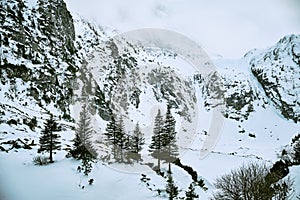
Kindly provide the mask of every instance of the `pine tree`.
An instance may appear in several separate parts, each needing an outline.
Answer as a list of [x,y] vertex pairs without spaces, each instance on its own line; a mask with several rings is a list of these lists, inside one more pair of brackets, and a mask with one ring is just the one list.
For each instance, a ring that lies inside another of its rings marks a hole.
[[109,106],[109,101],[106,101],[105,97],[105,93],[101,91],[101,90],[98,84],[96,83],[94,98],[94,106],[97,111],[98,109],[98,114],[99,114],[101,118],[107,121],[109,121],[111,117],[112,112]]
[[117,149],[117,155],[118,157],[120,162],[124,162],[124,156],[126,152],[129,148],[129,144],[127,140],[127,134],[125,133],[125,129],[124,122],[122,116],[120,116],[118,121],[117,122],[116,131]]
[[188,191],[185,192],[186,196],[185,200],[193,200],[199,197],[200,196],[195,193],[195,189],[192,183],[191,183],[188,188]]
[[125,144],[126,144],[125,139],[125,134],[126,136],[124,122],[122,116],[120,116],[118,122],[117,120],[116,133],[116,138],[118,146],[122,149],[126,149],[127,148]]
[[178,193],[178,188],[175,184],[173,178],[169,172],[168,176],[166,188],[166,191],[169,195],[169,200],[172,200],[177,197]]
[[297,164],[300,164],[300,140],[299,140],[297,141],[296,141],[293,147],[294,152],[293,155],[294,162]]
[[141,131],[139,124],[140,123],[137,123],[133,132],[132,141],[132,152],[137,153],[138,153],[142,150],[142,146],[145,144],[145,140],[144,135]]
[[125,131],[124,121],[121,115],[118,120],[115,120],[115,118],[113,115],[111,118],[111,121],[107,124],[106,131],[104,134],[106,137],[107,144],[112,146],[113,155],[115,160],[118,161],[123,162],[124,160],[124,156],[126,152],[126,150],[129,150],[129,140],[128,136]]
[[133,132],[133,134],[132,136],[130,135],[127,136],[127,140],[129,148],[128,156],[129,160],[130,158],[137,161],[137,162],[142,159],[141,158],[140,151],[142,150],[142,146],[145,144],[145,140],[144,135],[141,131],[139,124],[137,123]]
[[83,104],[82,109],[80,113],[80,118],[75,131],[75,137],[73,141],[73,145],[74,147],[70,152],[73,157],[79,160],[82,160],[83,168],[84,168],[84,172],[86,175],[90,172],[91,168],[91,163],[90,163],[95,157],[96,159],[96,153],[92,146],[91,139],[93,131],[91,127],[90,117],[87,109],[86,108],[86,104]]
[[176,133],[175,128],[176,122],[174,118],[171,113],[171,105],[172,104],[168,103],[167,110],[164,123],[163,132],[162,138],[163,138],[162,142],[163,146],[163,149],[162,158],[169,163],[169,171],[171,174],[171,162],[172,162],[177,158],[179,154],[178,151],[178,147],[176,143]]
[[108,123],[106,127],[106,132],[103,134],[107,137],[104,139],[108,142],[107,143],[115,145],[117,144],[116,130],[117,128],[115,117],[116,116],[112,115],[109,122]]
[[104,135],[105,135],[105,140],[107,144],[107,146],[112,146],[113,156],[116,160],[117,156],[117,137],[116,133],[117,129],[117,121],[116,123],[115,115],[111,114],[110,119],[110,120],[107,125],[106,128]]
[[40,147],[38,151],[38,152],[42,152],[44,151],[49,152],[49,158],[51,164],[53,161],[53,151],[56,150],[60,149],[60,142],[58,139],[61,137],[56,133],[54,132],[60,131],[60,128],[53,118],[53,115],[50,115],[50,119],[46,120],[45,127],[41,134],[42,134],[40,138],[39,139]]
[[153,133],[151,144],[149,146],[152,157],[157,158],[158,160],[158,170],[160,170],[160,160],[162,146],[163,122],[163,117],[162,117],[160,109],[159,109],[157,114],[155,118],[154,124],[154,128]]
[[293,138],[292,139],[292,146],[293,150],[292,154],[292,158],[295,164],[300,164],[300,133],[298,134]]

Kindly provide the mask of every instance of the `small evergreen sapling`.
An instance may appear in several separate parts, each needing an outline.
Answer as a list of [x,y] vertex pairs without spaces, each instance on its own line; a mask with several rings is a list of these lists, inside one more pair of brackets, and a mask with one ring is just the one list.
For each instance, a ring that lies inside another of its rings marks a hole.
[[172,176],[169,172],[168,176],[166,188],[166,191],[169,195],[169,200],[172,200],[176,198],[178,194],[178,188],[175,184]]
[[186,196],[185,200],[193,200],[198,198],[199,196],[199,195],[195,193],[195,189],[193,183],[191,183],[188,188],[188,191],[185,192]]
[[90,184],[88,185],[92,185],[94,181],[94,179],[89,179],[88,183]]

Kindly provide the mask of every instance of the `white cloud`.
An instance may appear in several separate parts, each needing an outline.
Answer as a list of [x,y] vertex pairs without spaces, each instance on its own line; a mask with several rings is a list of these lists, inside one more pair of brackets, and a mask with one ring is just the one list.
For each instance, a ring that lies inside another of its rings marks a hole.
[[295,33],[300,33],[300,22],[298,12],[298,7],[293,4],[292,0],[285,1],[279,0],[248,0],[244,1],[236,0],[228,0],[226,1],[214,0],[207,1],[203,0],[193,0],[189,1],[183,0],[126,0],[112,0],[108,1],[100,0],[87,0],[83,1],[67,0],[68,7],[73,11],[94,20],[101,25],[116,29],[122,32],[148,27],[155,28],[164,28],[177,31],[189,37],[203,46],[205,50],[211,53],[217,53],[227,57],[240,57],[249,50],[257,47],[262,48],[269,46],[273,44],[285,35]]

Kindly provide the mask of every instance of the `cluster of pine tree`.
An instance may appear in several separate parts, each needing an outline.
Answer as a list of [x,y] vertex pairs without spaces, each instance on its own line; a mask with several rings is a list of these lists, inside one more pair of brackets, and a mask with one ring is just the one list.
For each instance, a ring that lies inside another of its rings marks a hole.
[[[134,130],[132,134],[126,132],[122,116],[118,116],[112,115],[107,125],[106,130],[104,134],[105,138],[104,140],[111,148],[112,156],[116,162],[125,163],[132,163],[132,161],[137,161],[137,162],[142,160],[140,153],[145,143],[144,135],[141,131],[139,124],[137,123]],[[160,165],[162,159],[169,164],[169,172],[171,172],[171,164],[178,156],[178,147],[176,143],[176,132],[175,128],[176,122],[174,118],[171,113],[171,104],[168,104],[166,114],[164,118],[159,109],[155,118],[152,139],[149,148],[150,153],[153,158],[158,159],[158,171],[160,171]]]
[[[93,130],[91,126],[91,119],[89,113],[87,109],[86,104],[83,104],[82,109],[80,113],[80,118],[75,131],[75,137],[73,140],[73,147],[70,151],[70,155],[74,158],[82,161],[82,165],[81,169],[83,169],[84,174],[87,175],[91,172],[92,164],[93,160],[97,157],[97,154],[93,147],[91,142],[91,138],[93,133]],[[55,120],[54,121],[53,115],[50,115],[50,119],[46,120],[44,128],[39,139],[40,147],[38,150],[38,153],[43,152],[49,152],[49,163],[55,162],[53,160],[53,155],[54,151],[60,149],[61,141],[59,140],[60,136],[57,132],[62,130],[61,128]]]
[[198,199],[199,195],[195,192],[195,189],[193,184],[192,182],[189,186],[187,191],[185,192],[186,196],[185,200],[191,200]]
[[153,134],[151,143],[149,147],[152,157],[156,158],[158,161],[158,171],[160,171],[160,166],[161,160],[163,160],[169,163],[169,173],[171,173],[171,163],[177,158],[179,154],[178,151],[178,147],[176,143],[176,133],[175,128],[176,122],[174,117],[172,116],[171,111],[171,104],[169,103],[167,107],[167,111],[164,120],[160,110],[158,110],[158,112],[155,118]]
[[[131,133],[126,132],[124,122],[122,116],[111,115],[110,121],[107,125],[104,135],[106,144],[111,147],[112,156],[116,162],[125,163],[129,163],[138,162],[142,160],[141,154],[140,153],[145,143],[145,139],[138,122]],[[160,171],[160,167],[161,159],[169,164],[169,171],[171,174],[171,163],[178,157],[178,147],[176,143],[176,133],[175,128],[176,122],[171,113],[171,105],[168,104],[166,113],[164,118],[159,109],[155,119],[152,140],[149,146],[149,150],[153,158],[158,159],[158,171]],[[70,151],[70,155],[74,158],[82,161],[82,168],[86,175],[91,171],[92,161],[98,156],[92,145],[91,140],[93,132],[90,115],[88,110],[86,104],[83,104],[80,114],[80,118],[75,131],[75,137],[73,141],[73,147]],[[43,152],[45,151],[50,153],[49,160],[53,163],[53,151],[54,151],[60,148],[60,143],[59,139],[60,137],[56,132],[60,130],[60,128],[51,115],[50,119],[46,121],[44,129],[40,138],[40,147],[39,152]]]
[[[175,199],[179,192],[171,174],[171,163],[178,157],[178,147],[176,143],[176,133],[175,128],[176,122],[171,113],[171,105],[168,103],[165,119],[159,109],[155,119],[152,139],[149,147],[152,157],[158,159],[158,169],[160,172],[160,162],[163,160],[170,164],[167,178],[166,191],[169,195],[169,199]],[[145,143],[145,139],[138,122],[136,125],[132,133],[133,134],[126,133],[124,122],[122,116],[117,117],[112,114],[111,119],[107,125],[105,134],[105,140],[112,148],[112,154],[116,162],[131,163],[134,161],[142,161],[140,153]],[[75,137],[73,140],[73,147],[70,151],[70,155],[74,158],[82,161],[82,166],[77,167],[87,176],[91,171],[93,161],[97,156],[91,142],[91,139],[93,132],[90,115],[88,110],[86,104],[83,104],[80,114],[80,118],[75,131]],[[49,152],[49,162],[53,162],[53,151],[60,149],[61,142],[59,140],[60,136],[57,132],[61,131],[61,128],[50,113],[50,118],[46,122],[39,141],[40,145],[38,152]],[[191,184],[186,194],[186,199],[194,199],[198,197],[192,184]]]
[[[171,174],[169,172],[167,179],[166,189],[165,190],[169,197],[169,200],[178,199],[179,190],[175,183],[173,178]],[[198,199],[199,195],[195,192],[194,184],[192,182],[189,186],[187,191],[185,191],[185,200],[191,200]]]
[[134,130],[133,129],[133,134],[126,133],[124,122],[122,116],[119,116],[118,118],[114,115],[112,115],[110,120],[108,124],[107,123],[106,131],[104,134],[106,143],[111,147],[112,151],[112,155],[114,159],[116,162],[127,163],[132,163],[132,161],[137,161],[138,163],[141,159],[140,151],[142,150],[142,146],[145,144],[145,140],[144,135],[141,130],[139,124],[140,123],[137,123]]

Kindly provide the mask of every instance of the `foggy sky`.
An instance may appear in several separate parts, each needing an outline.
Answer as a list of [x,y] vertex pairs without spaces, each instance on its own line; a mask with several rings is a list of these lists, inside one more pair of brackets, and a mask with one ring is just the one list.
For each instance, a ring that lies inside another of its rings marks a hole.
[[96,21],[99,25],[123,32],[143,28],[164,28],[182,33],[198,43],[211,55],[219,54],[227,58],[235,58],[243,56],[246,52],[254,48],[265,48],[276,43],[282,36],[290,34],[300,34],[300,8],[298,0],[247,0],[243,1],[237,0],[211,0],[209,1],[201,0],[117,0],[103,1],[105,0],[67,0],[68,7],[71,11],[90,19]]

